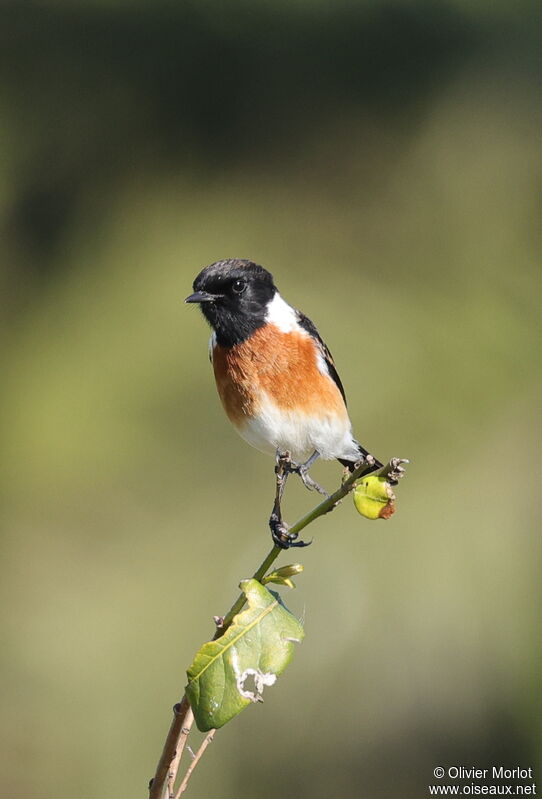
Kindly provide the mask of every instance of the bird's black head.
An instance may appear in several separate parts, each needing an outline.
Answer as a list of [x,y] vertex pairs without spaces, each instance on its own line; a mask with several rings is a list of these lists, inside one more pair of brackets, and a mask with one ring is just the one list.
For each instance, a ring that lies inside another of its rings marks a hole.
[[187,303],[199,303],[201,310],[216,334],[218,345],[229,347],[245,340],[264,324],[268,305],[277,291],[271,274],[262,267],[249,260],[237,259],[230,259],[214,263],[204,268],[198,275],[193,283],[194,293],[185,299]]

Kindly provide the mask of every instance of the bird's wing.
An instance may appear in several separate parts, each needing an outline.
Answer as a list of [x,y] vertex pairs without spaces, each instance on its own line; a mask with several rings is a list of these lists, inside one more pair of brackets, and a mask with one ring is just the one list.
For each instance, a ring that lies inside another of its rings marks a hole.
[[314,339],[324,359],[329,375],[335,383],[341,394],[346,406],[346,395],[341,381],[335,366],[333,358],[330,351],[318,332],[317,328],[311,320],[298,310],[296,311],[298,324]]

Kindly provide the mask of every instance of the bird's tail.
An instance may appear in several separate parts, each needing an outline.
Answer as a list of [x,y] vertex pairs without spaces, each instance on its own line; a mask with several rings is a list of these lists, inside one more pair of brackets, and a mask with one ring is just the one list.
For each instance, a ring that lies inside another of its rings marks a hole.
[[[339,458],[338,461],[346,468],[352,473],[355,469],[357,463],[365,458],[370,453],[356,441],[356,443],[359,449],[359,457],[356,461],[352,461],[346,460]],[[374,466],[370,469],[369,473],[376,471],[379,469],[383,468],[383,464],[377,459],[372,456],[374,459]]]

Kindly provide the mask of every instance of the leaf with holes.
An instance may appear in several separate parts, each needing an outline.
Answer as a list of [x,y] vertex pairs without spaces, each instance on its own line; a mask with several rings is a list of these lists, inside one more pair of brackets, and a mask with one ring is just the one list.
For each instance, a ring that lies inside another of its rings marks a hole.
[[241,581],[240,586],[246,597],[248,607],[235,616],[230,626],[221,637],[202,646],[187,672],[188,682],[186,693],[191,705],[198,728],[203,731],[221,727],[251,703],[263,701],[262,694],[264,687],[273,685],[290,661],[293,654],[294,643],[301,641],[304,636],[303,626],[285,607],[277,594],[270,591],[255,579]]
[[389,519],[395,512],[395,504],[396,498],[391,486],[385,476],[371,474],[358,481],[353,493],[353,498],[354,504],[359,513],[367,518],[372,520],[379,519]]

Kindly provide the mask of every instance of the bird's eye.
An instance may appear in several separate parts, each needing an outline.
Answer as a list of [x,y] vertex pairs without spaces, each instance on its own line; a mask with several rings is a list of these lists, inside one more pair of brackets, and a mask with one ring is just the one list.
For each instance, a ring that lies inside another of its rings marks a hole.
[[238,279],[233,282],[232,287],[233,292],[237,294],[241,294],[245,291],[247,286],[246,281],[242,279]]

